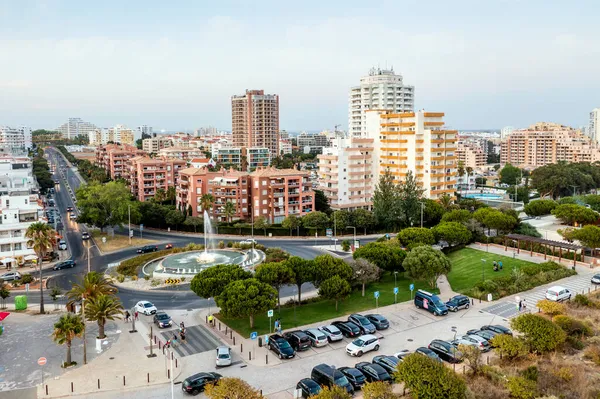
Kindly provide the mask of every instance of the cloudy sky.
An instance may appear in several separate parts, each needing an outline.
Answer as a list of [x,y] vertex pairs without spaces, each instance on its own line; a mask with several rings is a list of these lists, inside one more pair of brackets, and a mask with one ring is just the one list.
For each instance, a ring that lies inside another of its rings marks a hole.
[[555,1],[551,0],[394,0],[246,1],[153,1],[57,1],[0,0],[0,124],[54,128],[68,118],[77,116],[101,126],[149,124],[157,129],[182,130],[211,125],[230,130],[230,96],[252,88],[280,95],[281,127],[290,130],[317,130],[347,124],[347,91],[373,66],[390,66],[403,75],[406,83],[416,86],[416,108],[446,112],[447,123],[457,129],[499,128],[506,125],[525,126],[538,121],[550,121],[577,126],[586,124],[590,110],[600,106],[600,2],[594,0]]

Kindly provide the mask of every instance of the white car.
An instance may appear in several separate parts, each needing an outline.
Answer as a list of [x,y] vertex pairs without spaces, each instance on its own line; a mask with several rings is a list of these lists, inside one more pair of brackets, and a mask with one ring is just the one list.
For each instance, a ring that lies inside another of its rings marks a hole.
[[231,349],[225,346],[221,346],[216,349],[216,366],[219,367],[230,366],[232,363],[231,353]]
[[257,241],[253,239],[247,239],[239,242],[241,243],[239,244],[244,245],[256,245],[257,243]]
[[58,249],[61,250],[65,250],[67,249],[67,245],[65,240],[60,240],[58,245]]
[[359,337],[349,344],[347,345],[346,350],[347,353],[353,356],[361,357],[364,353],[375,350],[376,352],[379,348],[379,340],[376,336],[371,334],[367,334]]
[[565,287],[559,286],[554,286],[546,290],[545,298],[549,300],[558,302],[566,300],[570,300],[571,296],[571,292],[567,289]]
[[315,328],[311,328],[304,331],[304,332],[310,339],[312,343],[312,346],[316,347],[320,347],[324,346],[328,344],[328,340],[327,335],[323,332]]
[[156,313],[157,312],[157,308],[150,302],[146,301],[139,301],[135,306],[136,311],[145,315],[151,315]]
[[71,213],[69,216],[70,220],[75,221],[77,219],[77,215],[75,213]]
[[343,340],[343,335],[341,331],[335,326],[331,325],[326,325],[328,326],[323,326],[318,328],[318,330],[322,332],[326,335],[329,342],[334,342]]
[[8,272],[1,275],[0,276],[0,280],[7,281],[12,281],[21,279],[22,276],[21,275],[19,272],[15,271],[16,272]]

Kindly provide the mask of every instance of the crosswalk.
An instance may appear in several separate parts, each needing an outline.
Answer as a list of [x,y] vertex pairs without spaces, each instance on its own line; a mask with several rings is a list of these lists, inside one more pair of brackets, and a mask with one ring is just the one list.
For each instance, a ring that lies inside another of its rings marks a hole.
[[178,331],[176,330],[161,332],[162,342],[172,339],[174,334],[177,334],[177,344],[171,347],[179,357],[183,357],[203,352],[214,350],[219,346],[222,345],[220,341],[209,332],[204,326],[197,325],[195,326],[186,327],[185,342],[180,342]]
[[564,287],[568,289],[572,292],[572,298],[578,294],[586,293],[599,289],[597,285],[591,283],[591,278],[594,273],[583,273],[541,286],[534,289],[517,295],[508,299],[496,302],[492,304],[488,307],[483,309],[483,311],[506,318],[516,317],[519,313],[517,297],[526,304],[526,311],[537,312],[536,306],[537,302],[545,298],[546,289],[556,285]]

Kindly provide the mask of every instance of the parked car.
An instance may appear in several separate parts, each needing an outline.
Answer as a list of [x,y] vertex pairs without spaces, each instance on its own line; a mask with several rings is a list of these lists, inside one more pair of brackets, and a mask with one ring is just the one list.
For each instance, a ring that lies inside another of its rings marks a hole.
[[336,326],[332,325],[326,325],[328,326],[323,326],[318,328],[318,330],[324,333],[327,337],[327,339],[330,343],[338,341],[343,340],[343,335],[342,333]]
[[158,250],[158,247],[155,245],[147,245],[137,249],[137,253],[145,253],[154,252]]
[[360,335],[360,329],[358,326],[351,322],[339,321],[335,321],[331,323],[333,324],[332,325],[338,328],[342,333],[345,337],[349,338],[356,337]]
[[147,301],[139,301],[135,306],[135,310],[145,315],[149,315],[157,313],[157,308],[151,303]]
[[441,362],[442,361],[440,357],[437,354],[437,353],[426,347],[420,347],[416,349],[415,352],[416,353],[427,356],[434,360],[436,360]]
[[65,250],[67,249],[67,245],[65,240],[63,239],[61,239],[58,244],[58,249],[61,250]]
[[360,328],[361,334],[374,334],[376,330],[376,327],[365,317],[359,314],[352,314],[348,317],[348,321],[353,323],[355,324]]
[[446,307],[451,311],[456,312],[461,309],[468,309],[470,306],[470,298],[464,295],[456,295],[446,302]]
[[315,328],[311,328],[304,331],[304,332],[309,338],[313,347],[321,347],[327,345],[328,341],[328,339],[327,335],[323,332]]
[[12,281],[21,279],[22,276],[21,275],[18,271],[14,271],[12,272],[7,272],[3,274],[0,276],[0,280],[7,281]]
[[217,367],[221,367],[230,366],[232,363],[231,348],[230,348],[226,346],[219,346],[216,350],[216,365]]
[[335,385],[345,388],[348,393],[353,394],[354,390],[352,385],[344,374],[339,370],[333,367],[323,363],[316,366],[312,369],[311,374],[311,379],[312,379],[322,386],[332,387]]
[[442,359],[450,363],[460,363],[462,355],[460,351],[454,345],[449,342],[441,340],[434,340],[429,344],[429,348],[433,351]]
[[367,334],[359,337],[347,345],[346,352],[352,356],[361,357],[365,353],[373,350],[378,351],[380,344],[379,339],[375,335]]
[[390,375],[394,373],[398,364],[400,363],[400,359],[395,356],[380,355],[373,357],[372,364],[377,364],[384,368]]
[[90,238],[90,234],[87,232],[83,232],[82,235],[82,240],[89,240]]
[[153,318],[153,322],[160,328],[166,328],[171,327],[173,323],[171,317],[166,313],[162,311],[160,312],[156,312]]
[[257,243],[258,242],[254,239],[247,239],[240,241],[241,246],[242,245],[256,245]]
[[296,388],[301,390],[303,398],[308,398],[312,396],[316,395],[320,393],[322,389],[318,383],[312,379],[308,378],[304,378],[297,383]]
[[294,330],[296,331],[285,332],[284,337],[295,351],[302,351],[310,349],[312,343],[308,335],[303,332],[304,331],[298,330]]
[[479,349],[480,351],[485,352],[491,350],[490,344],[486,339],[479,335],[463,335],[450,342],[457,347],[461,345],[473,346]]
[[419,289],[415,294],[414,303],[416,307],[424,309],[437,316],[445,315],[448,313],[448,309],[438,296],[423,290]]
[[72,268],[76,266],[76,262],[72,260],[67,260],[56,264],[53,268],[53,270],[59,270],[67,268]]
[[474,329],[472,330],[467,331],[467,335],[476,335],[480,336],[488,341],[493,348],[493,346],[491,340],[496,336],[500,334],[490,330],[480,330]]
[[369,314],[364,316],[375,326],[377,330],[384,330],[388,328],[389,328],[389,321],[383,316],[379,314]]
[[361,362],[356,364],[355,363],[355,368],[362,372],[368,382],[383,381],[390,383],[393,383],[392,378],[388,372],[384,368],[379,365],[366,362]]
[[496,333],[499,334],[513,335],[513,332],[508,328],[504,326],[500,325],[485,325],[481,327],[481,330],[488,330]]
[[359,370],[355,368],[351,367],[341,367],[337,369],[348,379],[352,386],[355,391],[360,389],[366,383],[366,379],[363,373]]
[[401,351],[403,352],[398,352],[393,355],[394,357],[398,358],[399,362],[401,362],[405,359],[404,358],[413,353],[406,351]]
[[596,284],[600,284],[600,274],[595,274],[591,279],[591,283]]
[[212,372],[203,372],[191,376],[185,379],[182,384],[182,389],[183,391],[192,395],[196,395],[203,391],[207,385],[215,383],[219,381],[222,377],[220,374]]
[[549,300],[558,302],[571,299],[571,292],[567,289],[565,287],[559,286],[554,286],[546,290],[545,298]]
[[289,359],[295,357],[295,352],[287,340],[280,335],[274,334],[269,337],[268,342],[268,349],[272,351],[278,355],[280,359]]

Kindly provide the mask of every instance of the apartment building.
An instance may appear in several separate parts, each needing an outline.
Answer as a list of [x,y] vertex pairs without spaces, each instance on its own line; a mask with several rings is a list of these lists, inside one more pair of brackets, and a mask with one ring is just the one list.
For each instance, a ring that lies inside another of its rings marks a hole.
[[205,167],[200,168],[185,168],[179,170],[178,182],[176,188],[176,201],[177,209],[184,211],[191,209],[193,216],[202,216],[203,212],[201,201],[202,196],[209,193],[209,181],[215,178],[224,176],[226,172],[224,168],[218,171],[211,171]]
[[89,122],[84,121],[80,118],[69,118],[67,122],[61,125],[57,128],[55,130],[61,133],[61,137],[68,139],[72,139],[78,136],[85,136],[89,137],[89,133],[97,129],[95,125]]
[[130,145],[120,144],[110,144],[97,147],[95,154],[95,164],[100,167],[106,170],[111,179],[116,179],[121,177],[128,179],[129,168],[128,165],[128,160],[134,157],[146,155],[144,151],[140,150],[136,147]]
[[144,125],[140,125],[142,126],[138,126],[136,129],[139,133],[139,137],[141,138],[145,136],[145,135],[150,136],[152,136],[153,132],[153,128],[152,126]]
[[600,144],[600,108],[594,108],[590,113],[590,118],[589,125],[586,130],[586,134],[595,144]]
[[168,148],[172,146],[172,142],[170,138],[161,136],[157,136],[155,137],[143,139],[142,144],[142,148],[145,152],[150,153],[157,153],[164,148]]
[[189,161],[189,167],[194,168],[201,168],[209,166],[213,166],[216,164],[211,159],[205,158],[194,158]]
[[243,152],[241,147],[235,147],[222,146],[215,148],[212,152],[213,159],[220,165],[226,166],[230,166],[232,165],[237,167],[241,166],[242,160]]
[[552,123],[541,122],[530,126],[528,128],[515,130],[501,143],[501,164],[509,163],[515,166],[531,169],[560,161],[573,162],[595,162],[600,160],[600,147],[588,137],[584,136],[580,131],[568,126]]
[[158,152],[158,156],[170,159],[178,159],[188,161],[194,158],[204,157],[204,151],[200,149],[191,147],[186,147],[174,146],[161,149]]
[[487,164],[487,156],[483,149],[478,145],[469,141],[465,140],[459,140],[457,146],[456,153],[458,164],[462,163],[465,168],[470,167],[474,169],[479,169],[483,167]]
[[414,111],[414,86],[405,85],[402,76],[395,74],[393,68],[389,70],[377,68],[371,68],[368,75],[360,78],[360,85],[351,88],[349,95],[349,134],[354,137],[366,137],[367,131],[366,122],[367,116],[366,111],[373,110],[388,110],[397,113],[409,113]]
[[6,126],[0,126],[0,152],[9,154],[16,153],[25,153],[32,148],[32,131],[30,127],[22,126],[14,128]]
[[286,139],[280,139],[279,142],[279,155],[293,154],[292,153],[292,144],[290,140]]
[[249,147],[241,149],[244,156],[245,154],[248,165],[248,170],[251,171],[256,170],[257,168],[269,166],[271,161],[271,153],[269,148],[264,148]]
[[323,154],[318,155],[318,167],[319,187],[329,200],[332,209],[339,210],[371,209],[375,184],[374,177],[374,161],[373,157],[374,145],[374,139],[370,138],[344,137],[340,136],[332,140],[332,146],[323,148]]
[[25,156],[13,156],[9,154],[5,154],[0,157],[0,192],[7,192],[12,189],[20,191],[27,189],[34,191],[37,189],[37,183],[32,171],[32,162],[30,158]]
[[[250,208],[249,200],[250,202],[251,182],[250,176],[247,172],[243,172],[232,170],[227,170],[223,176],[214,177],[208,181],[208,193],[212,195],[214,199],[213,208],[210,213],[212,218],[220,222],[227,222],[235,220],[248,220],[251,215],[249,210]],[[227,202],[231,202],[235,207],[235,212],[231,215],[227,215],[225,211],[225,206]]]
[[158,189],[166,190],[170,187],[176,187],[178,180],[180,170],[186,168],[187,162],[184,160],[160,158],[151,158],[144,156],[139,156],[128,159],[128,178],[132,194],[140,201],[148,201],[154,197]]
[[117,125],[110,128],[99,128],[89,131],[88,138],[90,145],[105,145],[109,143],[114,143],[130,145],[135,145],[136,140],[139,138],[140,133],[123,125]]
[[424,196],[435,200],[444,194],[454,194],[456,187],[456,169],[457,165],[456,154],[457,130],[446,130],[443,118],[445,113],[420,111],[416,112],[398,113],[390,111],[371,110],[367,111],[366,128],[368,137],[374,139],[374,150],[373,155],[376,172],[374,176],[375,181],[388,170],[396,180],[401,181],[411,171],[416,178],[418,183],[424,190]]
[[303,216],[310,212],[314,211],[314,199],[315,195],[309,178],[310,176],[309,172],[294,170],[296,169],[277,169],[269,167],[267,168],[260,168],[250,174],[252,181],[252,200],[253,218],[264,217],[271,223],[281,223],[287,216],[292,215],[299,217]]
[[232,111],[232,130],[233,146],[242,148],[247,147],[268,148],[271,154],[278,154],[279,134],[279,99],[278,95],[265,94],[263,90],[246,90],[246,93],[242,95],[235,95],[231,97]]

